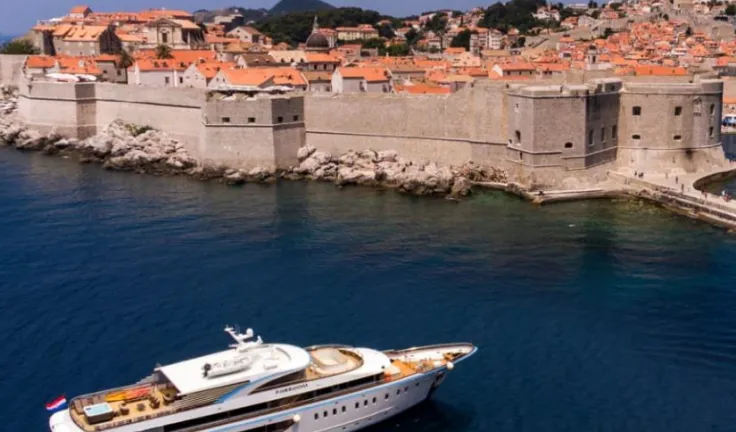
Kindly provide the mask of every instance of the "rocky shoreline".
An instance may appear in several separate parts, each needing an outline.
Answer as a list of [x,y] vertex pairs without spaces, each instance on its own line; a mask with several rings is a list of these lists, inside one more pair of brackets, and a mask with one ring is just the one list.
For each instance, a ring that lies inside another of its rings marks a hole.
[[126,124],[121,121],[111,123],[95,136],[82,140],[66,138],[55,132],[43,134],[24,125],[17,113],[18,94],[14,89],[0,86],[0,146],[9,146],[22,151],[34,151],[49,155],[57,155],[76,158],[80,163],[98,163],[107,169],[157,175],[185,175],[199,180],[218,181],[228,184],[261,183],[273,183],[281,179],[331,182],[338,186],[357,185],[393,189],[403,193],[418,195],[442,195],[456,197],[470,195],[473,182],[506,182],[506,173],[500,170],[489,170],[471,163],[458,167],[441,166],[435,163],[421,164],[403,158],[394,151],[376,151],[372,150],[350,151],[337,157],[308,146],[300,148],[298,154],[299,165],[278,171],[258,167],[248,170],[235,169],[223,166],[202,166],[186,150],[183,145],[162,132],[143,126]]

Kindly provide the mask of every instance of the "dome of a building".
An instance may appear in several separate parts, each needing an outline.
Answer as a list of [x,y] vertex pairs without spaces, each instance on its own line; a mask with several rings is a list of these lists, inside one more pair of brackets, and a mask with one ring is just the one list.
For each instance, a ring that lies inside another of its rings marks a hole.
[[313,32],[308,38],[306,42],[306,50],[329,50],[330,46],[329,42],[326,36],[321,33],[317,32]]

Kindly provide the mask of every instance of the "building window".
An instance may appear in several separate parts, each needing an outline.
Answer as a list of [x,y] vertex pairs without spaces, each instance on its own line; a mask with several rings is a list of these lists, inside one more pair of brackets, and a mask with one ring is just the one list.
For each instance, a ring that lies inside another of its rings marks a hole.
[[602,127],[600,133],[600,138],[601,142],[605,142],[606,138],[606,133],[605,127]]
[[386,401],[389,397],[389,395],[387,392],[385,395],[385,399]]
[[283,123],[283,118],[284,117],[281,116],[277,117],[277,123]]
[[359,402],[356,402],[355,404],[355,408],[358,409],[360,408],[360,406]]
[[164,44],[168,43],[168,34],[166,33],[162,33],[161,36],[162,43]]
[[636,116],[640,116],[641,114],[641,107],[639,106],[634,106],[632,110],[632,115]]
[[222,117],[222,123],[230,123],[231,120],[230,117]]
[[344,414],[346,411],[346,406],[342,406],[341,410]]
[[637,140],[638,140],[640,139],[640,135],[638,134],[634,134],[633,136],[632,134],[632,139]]
[[674,140],[679,141],[681,140],[681,135],[674,135]]
[[165,84],[168,85],[170,84],[170,77],[165,77]]
[[711,116],[713,116],[715,113],[715,106],[716,105],[712,104],[711,103],[709,111]]
[[255,118],[253,117],[248,117],[248,123],[255,123]]
[[682,112],[682,107],[680,106],[676,106],[674,110],[674,115],[677,116],[681,116]]
[[589,130],[588,137],[588,144],[589,146],[593,146],[594,144],[593,130]]
[[294,115],[293,117],[293,121],[295,122],[299,121],[299,115]]
[[323,412],[323,417],[327,417],[328,416],[328,412],[326,411]]
[[564,144],[564,148],[569,149],[573,148],[573,144],[571,142],[567,142]]
[[337,408],[333,408],[333,415],[337,415]]
[[377,401],[375,397],[372,398],[372,403],[375,404],[376,402]]
[[118,69],[116,72],[117,72],[117,76],[121,76],[122,75],[122,71]]
[[516,130],[515,133],[516,143],[519,144],[521,143],[521,132],[518,130]]
[[616,139],[617,137],[617,127],[618,126],[614,125],[612,127],[612,139]]
[[314,419],[317,420],[319,419],[319,414],[317,413],[314,414]]
[[709,137],[713,137],[714,133],[714,127],[710,126],[712,127],[709,127]]
[[183,84],[183,77],[179,77],[179,84]]
[[364,406],[368,406],[368,400],[366,400],[368,399],[364,400]]

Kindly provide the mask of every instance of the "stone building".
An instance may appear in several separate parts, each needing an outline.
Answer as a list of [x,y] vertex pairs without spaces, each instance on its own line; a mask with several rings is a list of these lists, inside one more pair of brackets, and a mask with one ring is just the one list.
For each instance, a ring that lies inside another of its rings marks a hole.
[[161,17],[144,25],[146,43],[142,47],[144,48],[154,48],[159,45],[169,46],[173,49],[191,49],[196,45],[204,42],[204,37],[202,29],[192,21],[181,19],[176,19]]
[[74,25],[59,25],[52,34],[54,52],[56,55],[79,56],[96,56],[102,54],[116,54],[120,52],[123,47],[112,26]]
[[360,92],[383,93],[389,93],[392,89],[390,72],[386,69],[381,67],[339,67],[332,76],[332,91],[336,93],[351,93]]
[[236,38],[243,42],[254,43],[263,43],[263,35],[259,31],[254,28],[250,26],[239,26],[229,31],[227,34],[230,37]]

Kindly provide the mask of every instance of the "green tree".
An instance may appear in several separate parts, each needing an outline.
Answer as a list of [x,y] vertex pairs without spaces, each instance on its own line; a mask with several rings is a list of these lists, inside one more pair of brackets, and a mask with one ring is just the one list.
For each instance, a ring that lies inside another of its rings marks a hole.
[[384,38],[389,39],[393,38],[395,35],[394,31],[390,25],[386,24],[383,24],[377,28],[380,37]]
[[127,50],[122,50],[120,53],[120,65],[119,63],[120,68],[122,68],[126,69],[134,64],[135,62],[134,58],[131,55]]
[[446,14],[442,13],[437,13],[432,16],[432,18],[427,22],[426,27],[427,29],[437,34],[444,34],[446,27],[448,19]]
[[[526,34],[533,28],[540,25],[533,15],[539,7],[547,4],[544,0],[512,0],[505,4],[499,2],[492,5],[486,9],[483,19],[479,25],[490,29],[498,29],[505,33],[511,28],[517,28],[522,34]],[[561,15],[561,19],[565,18],[565,11],[569,9],[564,7],[561,3],[557,7]]]
[[470,47],[470,40],[473,33],[471,30],[464,30],[456,35],[452,40],[450,46],[453,47],[462,47],[469,51]]
[[422,38],[422,34],[420,33],[416,30],[412,28],[412,29],[408,31],[405,35],[406,40],[410,47],[411,46],[415,46],[418,41]]
[[730,4],[726,7],[725,12],[725,14],[729,16],[733,16],[736,15],[736,5],[732,4]]
[[39,50],[35,48],[31,41],[24,39],[18,39],[6,43],[0,47],[0,54],[27,55],[34,55],[39,53]]
[[159,59],[169,59],[173,58],[172,50],[170,46],[164,45],[158,45],[155,49],[156,58]]
[[373,38],[371,39],[365,40],[361,43],[362,48],[371,49],[379,49],[379,50],[385,47],[385,43],[382,39],[378,38]]
[[382,55],[397,56],[407,56],[410,52],[410,48],[408,44],[404,43],[400,44],[391,44],[388,48],[384,48]]

